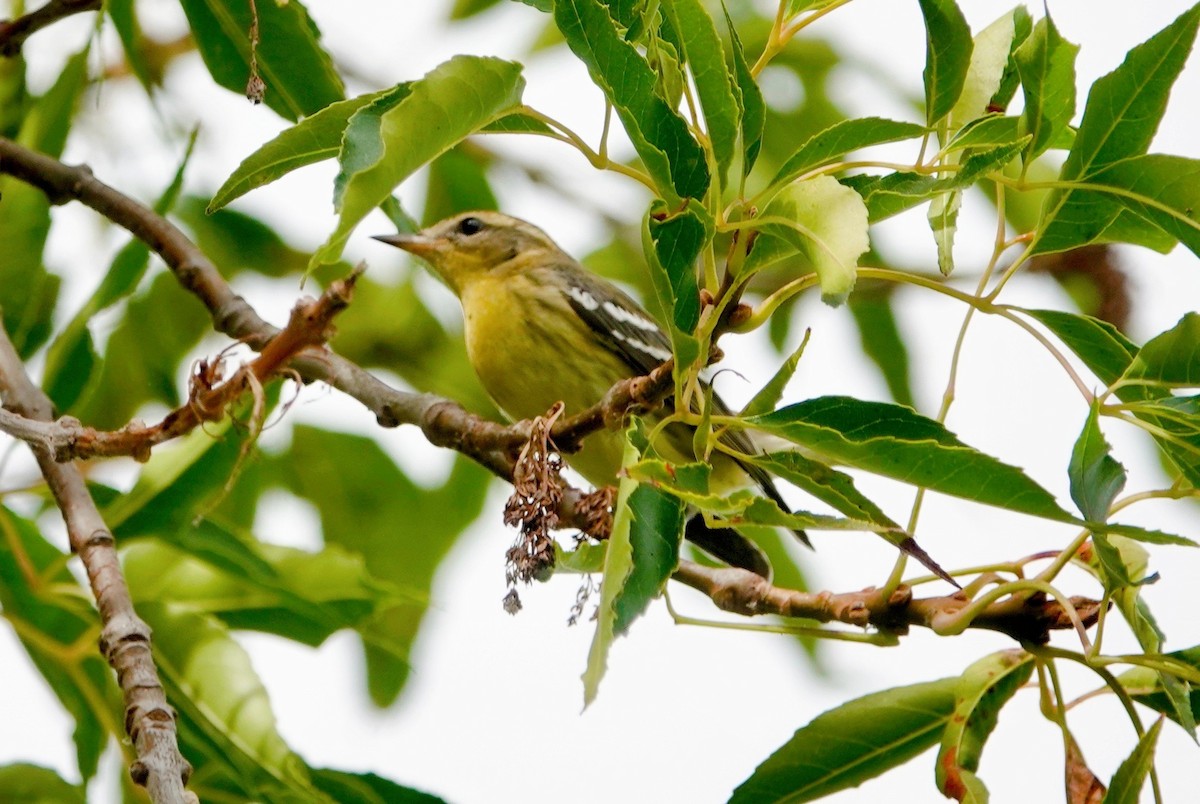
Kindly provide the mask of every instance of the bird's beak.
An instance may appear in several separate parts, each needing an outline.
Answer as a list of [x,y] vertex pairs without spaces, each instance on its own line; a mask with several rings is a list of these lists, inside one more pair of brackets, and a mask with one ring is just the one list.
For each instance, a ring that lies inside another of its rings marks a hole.
[[423,234],[410,234],[377,235],[372,238],[404,250],[420,257],[429,257],[439,251],[443,241]]

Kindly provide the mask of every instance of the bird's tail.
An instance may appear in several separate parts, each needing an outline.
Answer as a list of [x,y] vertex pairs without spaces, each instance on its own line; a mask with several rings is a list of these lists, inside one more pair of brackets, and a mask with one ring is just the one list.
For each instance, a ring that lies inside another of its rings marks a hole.
[[772,578],[772,569],[769,559],[759,546],[743,534],[732,528],[709,528],[701,513],[696,513],[686,523],[684,535],[686,539],[709,554],[731,566],[748,570],[768,580]]

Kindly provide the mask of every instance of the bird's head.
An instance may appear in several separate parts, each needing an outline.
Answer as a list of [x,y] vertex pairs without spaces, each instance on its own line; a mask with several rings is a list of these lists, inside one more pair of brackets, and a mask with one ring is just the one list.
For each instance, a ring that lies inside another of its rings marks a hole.
[[378,240],[402,249],[422,258],[432,266],[440,278],[458,295],[474,279],[485,274],[498,271],[520,271],[562,254],[561,249],[541,230],[529,223],[494,211],[470,211],[453,216],[430,226],[415,234],[374,236]]

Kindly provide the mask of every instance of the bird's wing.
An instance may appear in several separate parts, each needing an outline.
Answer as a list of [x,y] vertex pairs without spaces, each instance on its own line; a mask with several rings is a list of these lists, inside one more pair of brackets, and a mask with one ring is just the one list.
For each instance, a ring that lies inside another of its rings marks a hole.
[[580,269],[567,272],[567,284],[564,290],[568,303],[577,315],[597,334],[610,350],[622,359],[630,368],[630,376],[646,375],[673,355],[669,339],[652,317],[634,300],[614,286]]
[[[672,356],[671,344],[667,336],[653,319],[637,302],[614,286],[580,269],[568,272],[566,289],[567,301],[578,316],[597,334],[610,350],[623,359],[630,368],[632,377],[647,374]],[[759,466],[738,461],[741,467],[768,497],[786,511],[791,510],[776,487],[771,476]],[[760,452],[745,430],[733,429],[724,431],[720,439],[726,445],[744,454],[751,455]],[[730,410],[715,393],[713,398],[714,414],[731,415]],[[795,530],[796,535],[806,544],[810,542],[802,530]]]

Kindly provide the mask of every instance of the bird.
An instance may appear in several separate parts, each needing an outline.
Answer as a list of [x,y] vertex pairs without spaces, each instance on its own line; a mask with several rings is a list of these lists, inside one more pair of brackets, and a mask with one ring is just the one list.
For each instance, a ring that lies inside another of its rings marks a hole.
[[[561,400],[567,412],[578,412],[600,401],[610,388],[623,379],[645,375],[672,357],[671,342],[661,327],[639,303],[615,285],[587,270],[535,225],[499,212],[482,210],[459,213],[412,234],[378,235],[374,239],[407,251],[429,264],[438,278],[458,297],[463,311],[466,348],[470,362],[486,391],[504,415],[514,421],[540,416]],[[703,549],[730,564],[770,577],[770,562],[752,542],[726,528],[710,529],[698,513],[688,519],[684,536]],[[621,466],[624,440],[620,432],[609,430],[587,436],[578,452],[565,457],[568,465],[597,487],[614,484]],[[712,492],[720,493],[752,485],[786,511],[790,510],[769,474],[760,467],[719,451],[712,453]],[[672,422],[653,446],[666,461],[693,462],[691,426]],[[742,455],[761,451],[744,430],[726,429],[719,439]],[[729,415],[729,408],[714,394],[712,398],[713,414]],[[796,529],[797,538],[811,548],[806,533]]]

